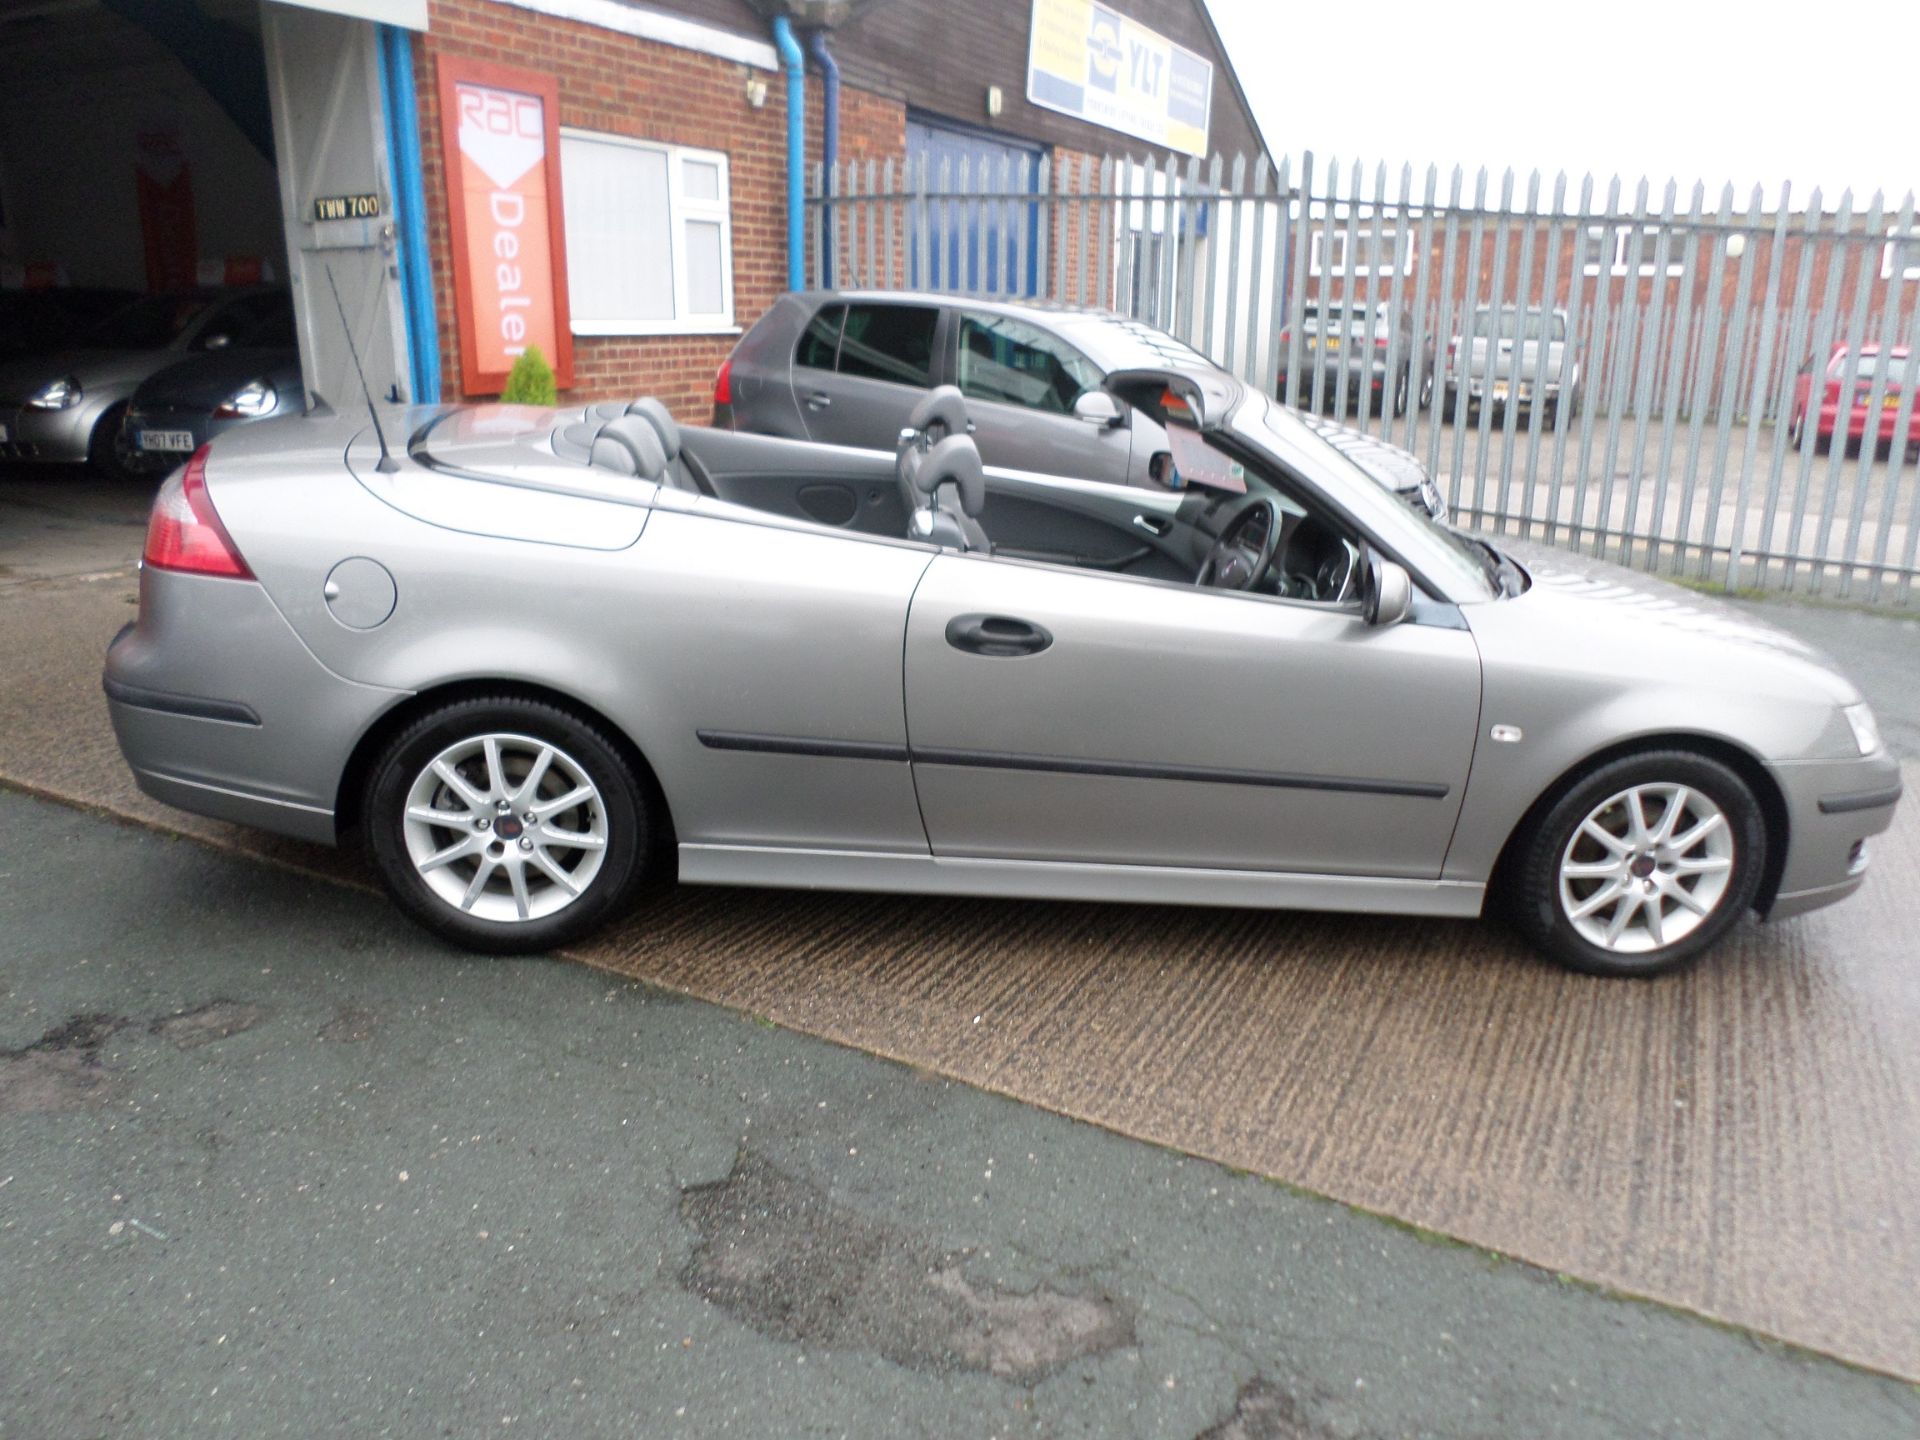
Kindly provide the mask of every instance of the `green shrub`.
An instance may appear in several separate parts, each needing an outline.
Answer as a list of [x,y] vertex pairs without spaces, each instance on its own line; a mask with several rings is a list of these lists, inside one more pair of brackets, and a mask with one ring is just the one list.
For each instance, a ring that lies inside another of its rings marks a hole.
[[501,403],[553,406],[557,404],[557,387],[554,373],[538,346],[529,345],[514,363],[500,397]]

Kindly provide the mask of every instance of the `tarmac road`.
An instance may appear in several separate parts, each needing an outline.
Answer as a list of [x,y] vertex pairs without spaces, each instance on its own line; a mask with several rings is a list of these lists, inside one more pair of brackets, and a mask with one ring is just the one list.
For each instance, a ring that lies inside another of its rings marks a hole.
[[1262,1180],[574,963],[483,961],[438,947],[358,891],[0,789],[0,1438],[537,1436],[1174,1437],[1178,1440],[1368,1440],[1372,1437],[1896,1437],[1920,1432],[1920,1391],[1435,1239]]

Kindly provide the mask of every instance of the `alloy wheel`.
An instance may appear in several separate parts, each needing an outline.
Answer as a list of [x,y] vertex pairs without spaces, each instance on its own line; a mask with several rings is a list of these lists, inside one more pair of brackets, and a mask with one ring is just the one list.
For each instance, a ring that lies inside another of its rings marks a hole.
[[408,857],[427,888],[453,908],[483,920],[512,923],[543,919],[564,910],[588,890],[604,861],[609,839],[606,804],[586,769],[566,751],[546,741],[515,733],[486,733],[461,739],[440,751],[417,775],[406,794],[403,835]]
[[1595,807],[1575,829],[1559,861],[1558,891],[1563,913],[1577,934],[1596,947],[1618,954],[1642,954],[1663,949],[1685,939],[1710,918],[1726,898],[1735,867],[1734,831],[1722,809],[1698,788],[1676,783],[1645,783],[1617,792]]

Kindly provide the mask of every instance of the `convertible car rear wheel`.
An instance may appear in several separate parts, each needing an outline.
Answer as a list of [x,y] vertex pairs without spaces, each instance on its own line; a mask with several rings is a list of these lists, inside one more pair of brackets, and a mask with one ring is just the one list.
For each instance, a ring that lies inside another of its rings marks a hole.
[[1766,836],[1760,807],[1744,781],[1731,768],[1699,754],[1657,750],[1612,761],[1584,777],[1554,803],[1521,838],[1514,907],[1520,928],[1539,949],[1575,969],[1601,975],[1651,975],[1677,968],[1713,944],[1753,903],[1764,865]]
[[598,925],[630,897],[642,871],[651,829],[643,790],[619,749],[593,726],[551,704],[502,696],[455,702],[422,716],[392,740],[373,769],[362,810],[370,849],[387,888],[404,911],[429,929],[462,946],[498,953],[528,953],[568,943]]

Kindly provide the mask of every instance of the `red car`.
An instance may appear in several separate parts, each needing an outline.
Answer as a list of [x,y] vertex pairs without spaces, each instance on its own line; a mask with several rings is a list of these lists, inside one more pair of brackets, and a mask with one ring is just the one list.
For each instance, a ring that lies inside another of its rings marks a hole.
[[[1879,345],[1864,345],[1860,350],[1848,413],[1846,438],[1850,445],[1863,441],[1868,429],[1868,409],[1882,361]],[[1848,366],[1849,347],[1841,342],[1835,345],[1825,368],[1825,381],[1815,432],[1817,446],[1825,449],[1835,436],[1842,401],[1841,392]],[[1909,354],[1908,348],[1902,345],[1887,352],[1882,405],[1878,419],[1877,440],[1884,445],[1893,442]],[[1790,435],[1796,446],[1800,441],[1808,413],[1814,363],[1810,358],[1801,368],[1797,379]],[[1920,394],[1909,407],[1906,445],[1920,447]]]

